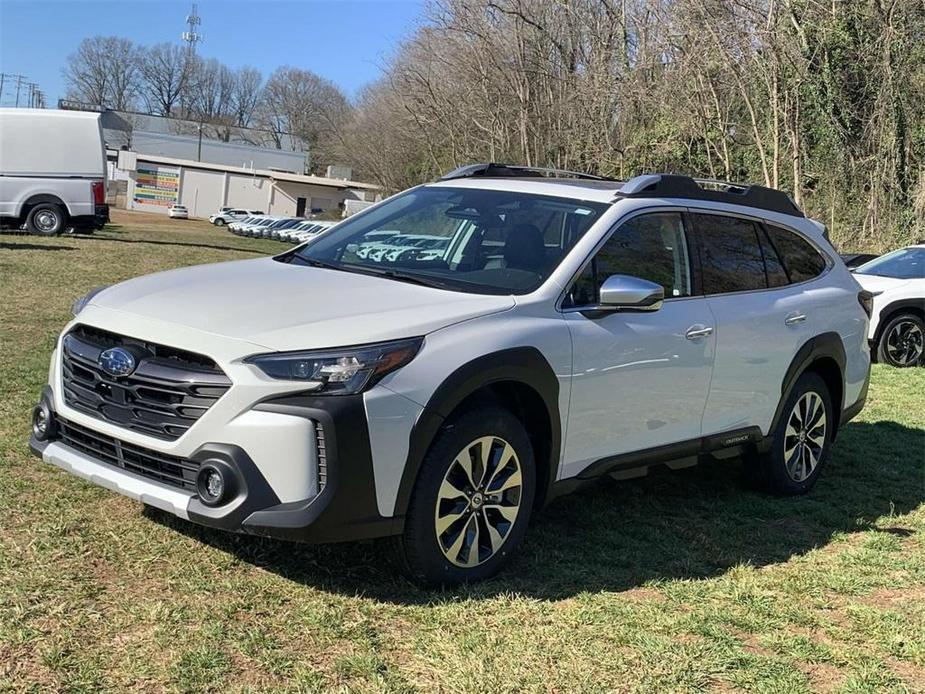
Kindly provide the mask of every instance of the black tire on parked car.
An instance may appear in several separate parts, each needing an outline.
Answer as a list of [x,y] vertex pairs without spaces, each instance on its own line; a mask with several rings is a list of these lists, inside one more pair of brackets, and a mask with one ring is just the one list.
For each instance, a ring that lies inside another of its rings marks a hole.
[[54,236],[62,232],[66,225],[67,215],[62,206],[54,203],[39,203],[30,210],[26,222],[26,228],[30,233],[45,236]]
[[399,553],[404,569],[413,580],[426,585],[451,585],[488,578],[500,570],[520,546],[527,528],[535,495],[536,475],[533,450],[524,426],[512,413],[498,406],[491,405],[464,412],[450,419],[437,435],[422,464],[409,506],[403,535],[399,539]]
[[214,225],[218,226],[222,226],[225,225],[225,220],[222,218],[218,218],[214,221]]
[[813,487],[829,455],[836,416],[827,385],[820,375],[811,370],[800,376],[785,401],[776,429],[772,432],[773,442],[769,450],[751,457],[745,461],[746,479],[754,486],[771,493],[782,495],[798,495],[806,493]]
[[895,367],[902,368],[925,365],[925,322],[918,315],[911,313],[903,313],[890,319],[881,331],[877,347],[877,360]]

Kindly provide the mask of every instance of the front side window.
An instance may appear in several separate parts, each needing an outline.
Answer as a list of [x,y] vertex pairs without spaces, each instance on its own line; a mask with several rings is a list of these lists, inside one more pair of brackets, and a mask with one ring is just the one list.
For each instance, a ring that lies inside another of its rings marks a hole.
[[768,287],[763,256],[756,225],[750,221],[733,217],[715,215],[695,214],[693,218],[698,237],[703,278],[703,288],[705,295],[764,289]]
[[572,247],[610,205],[516,192],[444,187],[416,188],[341,223],[333,230],[311,244],[279,257],[281,261],[320,265],[344,271],[378,275],[401,281],[409,281],[457,291],[491,294],[524,294],[538,288]]
[[892,252],[861,265],[855,272],[857,274],[872,275],[902,279],[920,279],[925,278],[925,248],[907,248]]
[[795,233],[779,227],[768,225],[768,233],[771,241],[777,250],[789,275],[791,283],[797,283],[811,280],[823,273],[826,267],[826,260],[810,243]]
[[566,307],[590,306],[599,303],[599,289],[607,278],[613,275],[629,275],[654,282],[663,286],[666,298],[691,296],[690,268],[686,238],[681,216],[677,213],[654,213],[634,217],[617,228],[582,271],[571,288],[564,303]]

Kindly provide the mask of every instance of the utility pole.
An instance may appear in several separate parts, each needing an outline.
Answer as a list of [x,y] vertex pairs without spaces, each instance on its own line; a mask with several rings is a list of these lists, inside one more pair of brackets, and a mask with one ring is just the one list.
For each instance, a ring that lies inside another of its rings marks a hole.
[[17,75],[16,103],[15,101],[16,107],[19,107],[20,90],[23,78],[25,77],[21,75]]

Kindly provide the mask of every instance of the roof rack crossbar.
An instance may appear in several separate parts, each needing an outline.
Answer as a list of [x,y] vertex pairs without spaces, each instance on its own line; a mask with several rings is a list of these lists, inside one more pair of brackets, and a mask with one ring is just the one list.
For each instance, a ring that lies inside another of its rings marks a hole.
[[612,179],[592,174],[561,169],[537,167],[515,166],[496,163],[477,163],[460,167],[442,176],[439,180],[444,181],[473,177],[544,177],[554,175],[582,179],[605,181]]
[[699,179],[686,176],[670,174],[648,174],[636,177],[626,182],[617,193],[618,197],[654,197],[695,199],[741,205],[798,217],[806,216],[786,192],[762,186],[709,179]]

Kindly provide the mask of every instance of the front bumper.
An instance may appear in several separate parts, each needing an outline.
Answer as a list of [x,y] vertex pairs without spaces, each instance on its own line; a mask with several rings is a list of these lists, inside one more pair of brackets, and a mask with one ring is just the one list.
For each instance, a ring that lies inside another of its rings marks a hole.
[[[60,432],[68,424],[55,413],[51,388],[46,386],[40,404],[60,420],[58,432],[41,441],[33,433],[29,448],[43,460],[91,482],[198,524],[223,530],[304,542],[329,542],[379,537],[400,533],[403,527],[403,518],[381,516],[378,511],[366,418],[361,396],[330,398],[291,396],[267,401],[255,406],[254,411],[300,417],[320,424],[324,432],[325,475],[312,498],[282,502],[242,446],[223,443],[205,443],[183,460],[202,465],[215,463],[229,472],[231,494],[217,506],[208,505],[195,490],[165,483],[125,461],[119,453],[118,459],[75,447]],[[115,448],[132,446],[116,441]]]

